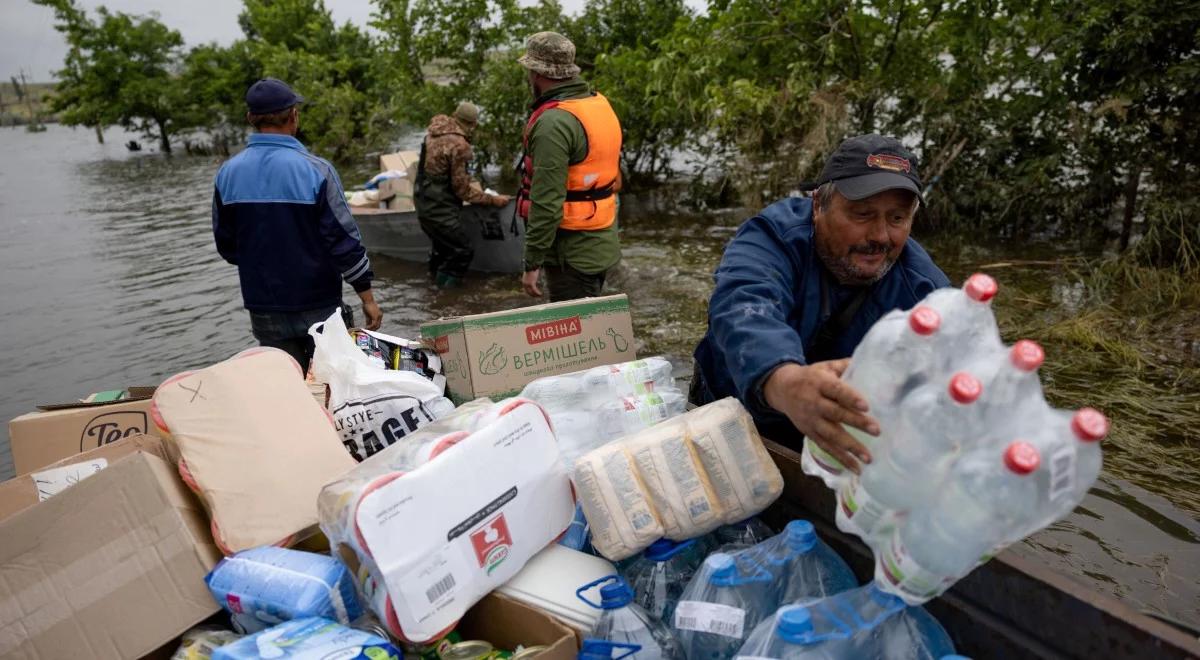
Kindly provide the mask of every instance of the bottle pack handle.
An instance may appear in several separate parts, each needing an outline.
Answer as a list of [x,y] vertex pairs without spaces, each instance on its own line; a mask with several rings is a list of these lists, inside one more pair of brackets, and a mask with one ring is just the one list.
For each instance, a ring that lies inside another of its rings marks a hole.
[[598,579],[588,583],[578,588],[575,592],[576,596],[587,605],[597,609],[603,609],[601,603],[593,601],[584,596],[584,593],[594,588],[602,585],[606,583],[615,582],[620,579],[618,575],[612,574]]

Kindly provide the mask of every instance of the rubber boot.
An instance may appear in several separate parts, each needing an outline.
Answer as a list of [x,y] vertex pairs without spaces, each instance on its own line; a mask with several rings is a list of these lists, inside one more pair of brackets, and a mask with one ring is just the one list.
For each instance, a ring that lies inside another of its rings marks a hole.
[[464,279],[442,272],[438,272],[436,280],[436,286],[440,289],[445,289],[456,288],[462,285]]

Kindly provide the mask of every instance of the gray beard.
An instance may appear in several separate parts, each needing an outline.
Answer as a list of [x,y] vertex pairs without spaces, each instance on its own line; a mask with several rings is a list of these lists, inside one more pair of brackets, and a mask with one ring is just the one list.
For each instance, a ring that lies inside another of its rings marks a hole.
[[839,257],[833,257],[827,254],[818,242],[816,249],[819,258],[825,267],[834,277],[839,284],[846,286],[867,286],[877,283],[888,273],[895,264],[896,260],[886,257],[883,266],[876,275],[865,276],[854,267],[850,255]]

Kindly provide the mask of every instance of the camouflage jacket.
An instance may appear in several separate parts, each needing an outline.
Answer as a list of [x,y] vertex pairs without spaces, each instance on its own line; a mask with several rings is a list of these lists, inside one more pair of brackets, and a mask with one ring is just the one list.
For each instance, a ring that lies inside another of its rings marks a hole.
[[449,176],[454,194],[462,201],[471,204],[494,204],[492,196],[485,193],[477,186],[472,186],[472,180],[467,171],[467,165],[473,158],[472,150],[464,129],[455,119],[447,115],[436,115],[430,122],[425,140],[425,174],[430,177],[442,177]]

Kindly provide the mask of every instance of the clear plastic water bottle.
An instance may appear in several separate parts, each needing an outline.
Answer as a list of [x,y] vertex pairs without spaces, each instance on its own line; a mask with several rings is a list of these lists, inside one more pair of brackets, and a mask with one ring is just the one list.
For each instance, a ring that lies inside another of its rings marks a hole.
[[950,361],[961,355],[1002,345],[990,303],[998,291],[998,285],[994,279],[984,273],[976,273],[969,277],[959,289],[947,288],[936,290],[921,303],[932,308],[940,314],[943,321],[940,333],[944,342],[939,351],[939,369],[950,369]]
[[990,373],[981,373],[986,392],[981,402],[983,409],[982,415],[992,420],[1002,420],[1028,404],[1042,401],[1042,387],[1037,373],[1044,360],[1044,351],[1038,343],[1030,340],[1020,340],[1011,347],[1003,359],[990,361],[990,365],[980,364],[981,372],[991,366]]
[[901,600],[880,590],[873,584],[802,605],[785,605],[756,628],[739,651],[738,657],[771,658],[775,659],[836,660],[880,659],[885,660],[935,660],[955,649],[944,629],[922,608],[905,606]]
[[858,584],[854,574],[845,562],[817,536],[814,526],[806,520],[793,520],[787,524],[781,533],[734,555],[736,561],[743,563],[751,562],[768,570],[772,575],[775,591],[771,609],[777,608],[780,604],[805,602],[855,588]]
[[642,607],[652,617],[669,625],[676,606],[685,588],[704,559],[696,539],[680,542],[661,539],[651,544],[635,563],[628,567],[623,574],[635,592],[634,602]]
[[[1102,470],[1102,454],[1100,442],[1108,433],[1108,419],[1094,408],[1084,408],[1074,412],[1048,409],[1043,404],[1035,423],[1024,429],[1029,440],[1044,458],[1042,474],[1038,475],[1039,497],[1038,516],[1026,525],[1039,527],[1068,514],[1083,497]],[[1019,540],[1025,530],[1017,529],[1008,542]]]
[[[625,645],[635,645],[641,648],[628,655],[638,660],[682,660],[679,644],[665,624],[649,616],[646,611],[634,603],[634,593],[628,582],[618,575],[610,575],[582,586],[575,591],[580,600],[603,611],[588,637]],[[594,602],[583,595],[595,587],[600,587],[600,602]]]
[[635,396],[674,387],[673,369],[669,361],[661,357],[650,357],[645,359],[593,368],[584,372],[583,385],[590,395],[606,399],[625,396]]
[[[1040,454],[1033,445],[1020,440],[1009,443],[1000,457],[990,451],[978,452],[965,456],[955,465],[942,490],[930,505],[914,511],[892,534],[891,542],[876,557],[876,580],[882,587],[912,603],[922,602],[965,574],[1000,543],[1038,514],[1038,483],[1029,476],[1037,470],[1041,462]],[[1002,461],[1003,469],[999,469],[996,461]]]
[[755,545],[775,535],[774,531],[757,517],[752,517],[742,521],[721,526],[711,534],[708,540],[709,546],[714,549],[719,548],[724,552],[731,552]]
[[[896,310],[886,315],[873,326],[856,349],[842,378],[866,399],[870,411],[884,427],[890,425],[889,412],[897,400],[906,392],[922,382],[933,359],[934,343],[932,339],[941,324],[941,316],[930,307],[920,305],[908,312]],[[844,474],[845,469],[837,459],[817,445],[805,439],[802,455],[802,465],[807,473],[821,476],[831,488],[834,480]],[[843,425],[847,432],[870,450],[879,440],[849,425]]]
[[596,411],[595,422],[598,426],[600,435],[609,440],[614,440],[635,433],[686,411],[687,399],[683,393],[672,389],[665,389],[660,392],[652,392],[641,395],[621,397],[604,402]]
[[919,387],[901,401],[897,423],[886,433],[872,463],[864,465],[861,474],[851,479],[838,493],[837,521],[840,529],[866,538],[877,533],[886,533],[891,514],[902,513],[929,502],[940,489],[951,464],[958,456],[960,439],[978,436],[973,428],[979,425],[973,406],[983,392],[981,382],[969,373],[960,372],[953,375],[947,385],[931,382]]
[[727,660],[733,657],[755,625],[773,611],[778,595],[775,578],[769,571],[752,561],[738,561],[734,559],[743,552],[734,554],[714,553],[706,559],[685,590],[675,610],[672,627],[688,660]]
[[537,402],[549,413],[553,414],[559,412],[579,410],[586,404],[588,396],[582,377],[575,374],[544,377],[530,382],[522,391],[519,396]]

